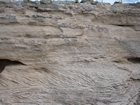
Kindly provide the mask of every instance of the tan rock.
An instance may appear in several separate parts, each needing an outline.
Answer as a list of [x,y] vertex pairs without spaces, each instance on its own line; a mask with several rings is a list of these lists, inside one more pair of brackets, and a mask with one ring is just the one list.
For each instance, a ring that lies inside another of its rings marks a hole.
[[140,17],[139,4],[120,4],[116,5],[102,4],[98,3],[93,5],[89,3],[74,4],[72,3],[66,4],[62,3],[58,4],[44,4],[30,3],[28,4],[20,2],[16,2],[12,3],[1,3],[2,7],[2,12],[0,12],[0,59],[6,59],[23,63],[24,65],[12,65],[6,66],[4,70],[0,75],[0,104],[5,105],[82,105],[139,105],[140,95],[140,64]]

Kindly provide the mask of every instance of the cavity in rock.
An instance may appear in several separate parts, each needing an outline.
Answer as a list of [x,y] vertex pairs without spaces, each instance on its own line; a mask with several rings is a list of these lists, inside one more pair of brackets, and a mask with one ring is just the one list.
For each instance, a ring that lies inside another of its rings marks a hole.
[[23,62],[17,61],[13,61],[6,59],[0,59],[0,73],[3,71],[6,66],[15,65],[26,65],[22,63]]

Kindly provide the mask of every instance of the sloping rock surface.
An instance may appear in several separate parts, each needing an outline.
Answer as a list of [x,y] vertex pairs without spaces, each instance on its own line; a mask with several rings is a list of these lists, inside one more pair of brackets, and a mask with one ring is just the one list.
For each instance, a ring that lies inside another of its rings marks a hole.
[[[35,2],[28,3],[18,2],[9,3],[5,2],[0,2],[0,64],[3,64],[3,59],[7,59],[4,71],[0,75],[0,104],[3,105],[140,105],[140,4],[116,4],[114,5],[98,3],[97,4],[83,3],[73,4],[75,3],[42,4]],[[17,65],[10,63],[15,61],[25,65]]]

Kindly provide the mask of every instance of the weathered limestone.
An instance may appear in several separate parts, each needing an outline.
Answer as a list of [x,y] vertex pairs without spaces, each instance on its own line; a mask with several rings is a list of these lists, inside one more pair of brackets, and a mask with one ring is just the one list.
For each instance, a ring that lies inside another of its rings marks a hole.
[[[30,3],[16,2],[12,3],[0,2],[0,59],[7,59],[7,60],[20,62],[26,65],[16,65],[6,66],[4,71],[0,75],[0,104],[5,105],[139,105],[140,103],[140,29],[140,4],[116,4],[112,6],[108,4],[96,3],[98,4],[83,3],[73,4],[75,3],[62,4],[64,3],[56,4],[48,4]],[[1,65],[2,60],[0,60]]]

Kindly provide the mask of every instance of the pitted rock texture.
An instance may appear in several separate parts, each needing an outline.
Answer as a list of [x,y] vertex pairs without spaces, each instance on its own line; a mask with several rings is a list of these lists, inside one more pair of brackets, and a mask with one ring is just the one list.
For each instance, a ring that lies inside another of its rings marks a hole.
[[26,65],[14,65],[6,66],[4,70],[0,75],[0,104],[3,105],[139,105],[140,93],[140,4],[118,4],[112,5],[108,4],[96,3],[97,4],[87,2],[83,3],[63,3],[41,4],[38,2],[25,3],[21,2],[6,3],[8,2],[0,2],[0,59],[4,59],[21,62]]

